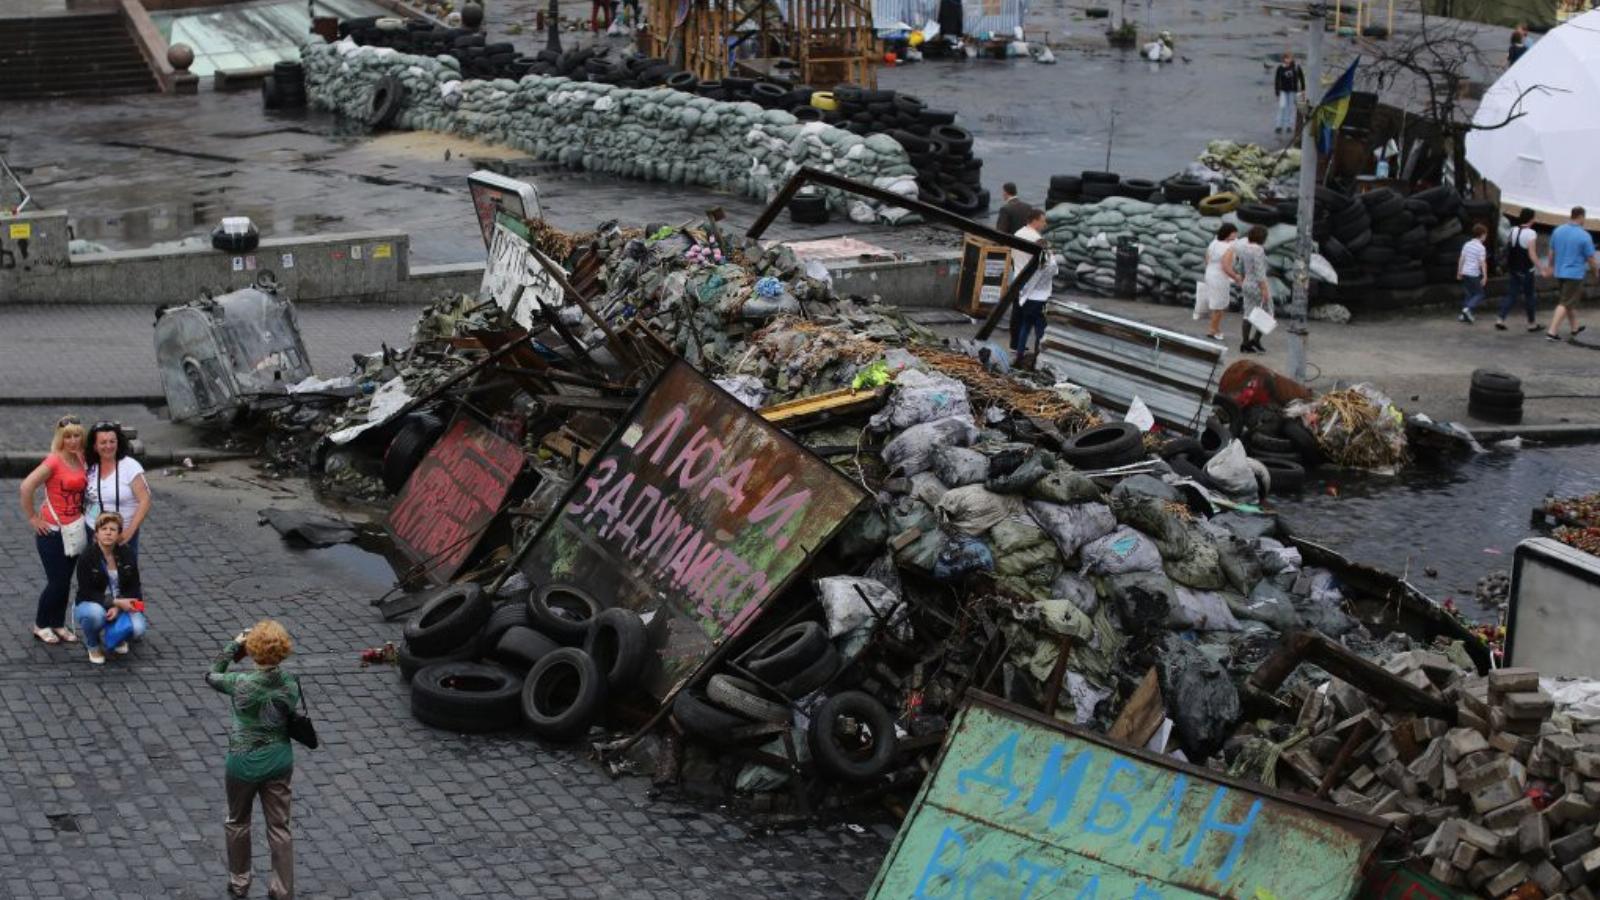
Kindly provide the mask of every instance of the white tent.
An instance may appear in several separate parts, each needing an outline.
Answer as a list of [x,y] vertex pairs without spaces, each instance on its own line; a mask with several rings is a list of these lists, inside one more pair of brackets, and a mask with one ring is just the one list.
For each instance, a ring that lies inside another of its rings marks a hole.
[[1585,206],[1591,218],[1600,217],[1600,174],[1597,170],[1596,151],[1600,146],[1600,9],[1577,16],[1537,41],[1485,94],[1474,117],[1474,125],[1491,126],[1518,112],[1524,114],[1501,129],[1470,131],[1466,137],[1467,161],[1484,177],[1499,187],[1504,208],[1531,207],[1548,219],[1565,220],[1573,205]]

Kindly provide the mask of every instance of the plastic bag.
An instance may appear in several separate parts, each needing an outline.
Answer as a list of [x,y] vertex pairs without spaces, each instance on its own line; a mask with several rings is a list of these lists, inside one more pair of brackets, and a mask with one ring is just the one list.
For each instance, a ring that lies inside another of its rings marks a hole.
[[1093,481],[1086,476],[1066,468],[1060,467],[1032,485],[1027,489],[1027,496],[1032,499],[1062,504],[1069,504],[1087,502],[1097,502],[1103,499],[1102,491]]
[[894,390],[886,406],[870,419],[870,426],[881,431],[887,428],[901,429],[952,416],[971,420],[972,414],[965,385],[954,379],[938,373],[929,374],[915,369],[907,369],[896,376]]
[[1024,508],[1021,498],[1010,495],[995,494],[979,484],[950,489],[937,507],[940,522],[965,534],[976,535],[987,531],[1008,517],[1022,513]]
[[1258,499],[1256,477],[1250,468],[1244,445],[1236,438],[1205,464],[1205,472],[1223,492],[1234,498]]
[[1057,549],[1049,536],[1029,520],[1018,518],[1007,518],[990,529],[988,537],[995,551],[995,571],[1001,575],[1016,577],[1040,586],[1051,584],[1060,570]]
[[1110,533],[1118,526],[1109,507],[1101,503],[1058,504],[1041,501],[1029,501],[1025,506],[1033,519],[1051,537],[1063,559],[1072,559],[1083,546]]
[[1005,450],[990,457],[985,483],[989,490],[999,493],[1017,494],[1023,491],[1046,476],[1055,463],[1054,456],[1046,451],[1030,448],[1026,450]]
[[1162,573],[1141,571],[1117,574],[1107,579],[1108,599],[1127,629],[1134,632],[1154,627],[1166,620],[1172,607],[1176,604],[1175,585]]
[[830,638],[837,638],[864,626],[873,626],[881,619],[887,620],[901,639],[909,638],[906,619],[907,609],[893,589],[874,579],[849,576],[834,576],[820,579],[816,583],[819,597],[829,625]]
[[1238,631],[1242,627],[1232,613],[1225,599],[1217,592],[1196,590],[1179,583],[1174,585],[1174,602],[1167,616],[1167,627],[1203,631]]
[[981,540],[967,535],[955,535],[943,544],[931,569],[931,574],[936,580],[945,581],[955,580],[973,572],[995,570],[995,561],[991,548]]
[[910,495],[933,507],[937,505],[949,488],[932,472],[922,472],[910,478],[911,486]]
[[978,430],[970,418],[950,417],[909,427],[883,447],[882,456],[891,469],[908,476],[930,469],[933,452],[941,446],[967,446],[977,439]]
[[1146,536],[1122,525],[1110,533],[1083,546],[1079,552],[1083,564],[1081,574],[1117,575],[1132,572],[1160,572],[1162,567],[1160,555],[1154,543]]
[[985,482],[989,467],[989,458],[977,451],[962,447],[939,447],[934,451],[932,464],[934,472],[942,483],[952,488]]

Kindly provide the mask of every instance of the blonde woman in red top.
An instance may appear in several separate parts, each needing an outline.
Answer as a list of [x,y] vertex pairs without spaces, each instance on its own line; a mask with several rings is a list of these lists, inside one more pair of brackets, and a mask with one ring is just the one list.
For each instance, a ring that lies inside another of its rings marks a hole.
[[[35,533],[36,547],[46,574],[46,584],[39,598],[33,635],[46,644],[77,641],[76,637],[64,627],[75,560],[68,550],[80,550],[88,545],[82,509],[84,491],[87,485],[84,445],[85,430],[78,417],[67,415],[58,421],[48,457],[22,482],[20,494],[23,512]],[[42,485],[45,490],[44,501],[35,507],[36,493]]]

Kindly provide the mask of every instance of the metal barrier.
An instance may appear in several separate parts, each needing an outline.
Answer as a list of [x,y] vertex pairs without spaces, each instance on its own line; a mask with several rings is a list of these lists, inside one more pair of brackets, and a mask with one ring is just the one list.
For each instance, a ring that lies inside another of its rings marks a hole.
[[14,187],[21,200],[13,208],[9,208],[9,212],[13,214],[25,211],[32,201],[32,197],[8,164],[3,155],[0,155],[0,174],[5,178],[0,183],[0,212],[7,212],[8,208],[5,202],[9,194],[4,182],[8,182]]

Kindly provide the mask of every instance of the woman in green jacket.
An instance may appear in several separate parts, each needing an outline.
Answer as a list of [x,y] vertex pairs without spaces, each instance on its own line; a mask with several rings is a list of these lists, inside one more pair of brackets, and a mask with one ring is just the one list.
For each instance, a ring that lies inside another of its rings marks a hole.
[[[225,780],[228,809],[225,832],[229,872],[229,893],[236,897],[246,897],[252,876],[250,822],[252,806],[259,795],[266,824],[272,871],[268,894],[274,900],[293,900],[293,843],[290,828],[290,782],[293,766],[293,755],[284,710],[293,710],[301,700],[298,679],[281,671],[278,666],[292,651],[292,642],[283,627],[274,620],[264,620],[231,640],[214,662],[205,679],[210,686],[232,697]],[[227,668],[247,655],[255,662],[255,672],[229,673]]]

